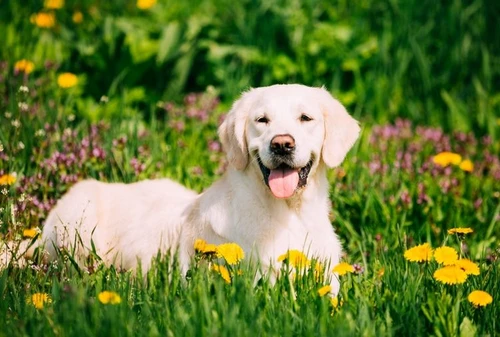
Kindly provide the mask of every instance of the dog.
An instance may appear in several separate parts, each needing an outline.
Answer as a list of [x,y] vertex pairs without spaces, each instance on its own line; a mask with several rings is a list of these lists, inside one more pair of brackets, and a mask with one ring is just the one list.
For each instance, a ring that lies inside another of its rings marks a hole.
[[[342,247],[329,219],[329,185],[326,174],[327,168],[339,166],[359,135],[360,129],[358,122],[349,115],[344,107],[323,88],[315,88],[297,84],[289,84],[249,89],[235,102],[218,131],[221,142],[227,156],[229,166],[223,177],[200,195],[169,179],[149,180],[128,184],[110,183],[88,180],[77,183],[58,202],[47,218],[38,244],[44,246],[44,254],[49,260],[57,257],[57,249],[63,248],[74,253],[76,261],[83,264],[90,252],[94,252],[108,265],[113,264],[124,269],[136,269],[140,263],[143,273],[149,269],[153,258],[158,254],[176,250],[182,270],[186,272],[194,253],[194,241],[200,238],[214,244],[233,242],[241,246],[246,253],[256,257],[263,268],[273,268],[279,256],[292,249],[300,250],[333,266],[340,262]],[[333,275],[331,282],[333,294],[339,290],[339,280]]]

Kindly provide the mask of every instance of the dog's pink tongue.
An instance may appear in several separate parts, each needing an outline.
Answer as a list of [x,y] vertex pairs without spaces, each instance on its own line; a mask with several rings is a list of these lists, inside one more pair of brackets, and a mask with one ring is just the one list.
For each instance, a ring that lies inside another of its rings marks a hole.
[[278,198],[288,198],[292,196],[294,192],[298,185],[299,177],[298,170],[287,168],[289,169],[277,169],[271,170],[268,180],[269,186],[274,196]]

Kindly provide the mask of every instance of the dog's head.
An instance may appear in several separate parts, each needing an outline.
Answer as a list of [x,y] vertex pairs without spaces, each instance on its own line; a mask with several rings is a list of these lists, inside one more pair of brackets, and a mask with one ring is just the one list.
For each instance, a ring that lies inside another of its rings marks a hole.
[[339,165],[358,137],[360,129],[358,124],[347,112],[345,108],[324,89],[294,84],[290,85],[277,85],[252,89],[244,94],[236,101],[219,129],[219,134],[230,163],[238,170],[253,168],[261,171],[263,180],[276,198],[289,198],[298,190],[306,185],[309,175],[314,173],[321,161],[329,167],[335,167]]

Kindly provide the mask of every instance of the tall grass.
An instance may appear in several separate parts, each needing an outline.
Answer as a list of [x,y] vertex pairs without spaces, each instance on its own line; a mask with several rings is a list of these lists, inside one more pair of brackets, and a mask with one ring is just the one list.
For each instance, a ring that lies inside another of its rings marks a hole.
[[[245,260],[228,284],[204,259],[195,259],[186,278],[163,256],[155,258],[155,267],[145,276],[99,264],[98,257],[84,266],[76,266],[67,254],[50,264],[28,262],[25,267],[13,263],[0,271],[0,336],[121,336],[282,335],[305,336],[332,335],[413,335],[465,336],[498,334],[499,294],[500,146],[498,135],[498,47],[494,17],[498,10],[495,2],[481,1],[439,3],[410,1],[381,3],[340,1],[332,3],[318,1],[160,2],[150,10],[140,11],[134,2],[80,3],[67,0],[63,9],[56,10],[56,26],[42,29],[30,23],[30,15],[42,10],[43,3],[0,2],[0,33],[4,38],[0,56],[0,156],[0,236],[0,242],[25,240],[43,227],[43,221],[55,203],[75,182],[90,177],[106,181],[130,182],[150,178],[169,177],[200,193],[221,176],[227,165],[215,132],[222,116],[241,89],[252,86],[295,81],[315,85],[327,84],[363,124],[362,136],[341,167],[330,171],[332,222],[344,245],[344,260],[353,265],[353,272],[342,276],[338,307],[333,306],[329,297],[317,294],[323,284],[311,270],[303,278],[281,277],[274,284]],[[448,245],[479,265],[480,275],[469,275],[463,284],[445,285],[434,278],[434,272],[442,266],[434,259],[424,264],[405,260],[404,251],[427,241],[433,248]],[[442,167],[433,162],[434,155],[449,150],[474,163],[472,171],[459,164]],[[472,290],[484,290],[493,296],[493,304],[476,308],[467,298]],[[58,86],[58,75],[67,71],[77,74],[78,83],[69,89]],[[104,304],[98,299],[102,291],[113,291],[121,297],[120,304]],[[33,61],[35,68],[30,74],[15,68],[15,62],[23,58]],[[462,238],[448,233],[446,229],[470,226],[475,232]],[[34,306],[31,295],[43,293],[52,299],[39,310]],[[71,19],[75,11],[83,13],[83,21],[77,24]],[[201,88],[202,94],[183,94]]]
[[[1,335],[104,335],[108,336],[173,335],[332,335],[421,335],[494,334],[498,329],[495,318],[498,314],[498,224],[499,218],[498,187],[500,164],[494,156],[500,144],[465,134],[447,135],[439,129],[416,126],[402,120],[394,125],[366,126],[361,139],[342,167],[330,172],[333,225],[343,241],[347,261],[355,266],[354,272],[341,277],[340,307],[335,308],[328,297],[319,297],[318,290],[324,285],[310,272],[302,279],[279,278],[274,285],[265,277],[256,283],[256,267],[242,264],[243,273],[235,273],[229,285],[207,263],[194,262],[186,279],[165,257],[157,257],[155,267],[144,277],[101,265],[96,260],[87,266],[76,266],[66,254],[52,264],[30,264],[26,267],[11,266],[0,272],[0,313],[5,319]],[[36,80],[16,78],[28,87],[17,92],[13,110],[1,116],[2,156],[0,175],[17,173],[16,183],[1,186],[0,202],[3,240],[20,240],[27,228],[41,228],[48,211],[57,199],[77,180],[92,177],[107,181],[134,181],[146,178],[170,177],[200,191],[209,186],[224,170],[225,162],[215,131],[220,115],[214,93],[187,96],[183,105],[168,104],[151,111],[148,121],[136,117],[117,119],[95,125],[67,114],[61,109],[71,105],[70,90],[54,89],[53,96],[62,95],[61,103],[52,106],[40,104],[43,96],[33,92]],[[446,244],[477,263],[481,270],[479,276],[469,276],[465,284],[443,285],[432,277],[439,264],[434,261],[422,264],[406,261],[403,256],[406,249],[427,241],[435,248]],[[452,149],[473,160],[475,167],[471,174],[455,166],[443,168],[432,163],[432,156],[440,151]],[[494,304],[476,309],[466,298],[476,288],[493,294]],[[461,242],[445,231],[453,227],[472,227],[475,231]],[[116,292],[123,300],[117,305],[100,303],[98,296],[104,290]],[[46,293],[53,300],[37,310],[29,300],[34,293]]]

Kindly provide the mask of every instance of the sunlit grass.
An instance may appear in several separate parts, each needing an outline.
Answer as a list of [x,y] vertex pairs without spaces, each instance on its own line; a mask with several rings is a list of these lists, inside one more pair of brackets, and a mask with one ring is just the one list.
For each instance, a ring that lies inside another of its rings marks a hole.
[[[498,291],[497,228],[499,210],[496,193],[498,163],[491,155],[499,144],[475,140],[473,135],[446,135],[437,129],[398,123],[394,125],[366,127],[362,139],[340,168],[331,171],[332,223],[344,242],[346,267],[337,266],[341,281],[340,296],[334,300],[321,295],[325,288],[308,260],[310,271],[297,280],[285,269],[275,285],[253,267],[202,263],[195,260],[186,278],[164,258],[159,258],[150,272],[143,277],[101,265],[97,256],[85,267],[76,267],[68,255],[50,265],[36,264],[21,268],[11,267],[1,272],[0,281],[3,296],[0,311],[6,319],[5,330],[9,334],[79,335],[193,335],[197,334],[244,335],[259,333],[268,335],[369,334],[426,334],[439,332],[451,335],[467,328],[483,333],[495,331],[498,308],[495,295]],[[2,115],[2,144],[0,174],[6,177],[0,196],[3,240],[16,240],[36,234],[53,204],[75,181],[91,177],[107,181],[135,181],[147,178],[170,177],[200,192],[219,177],[226,165],[216,134],[220,113],[214,94],[190,95],[183,105],[158,105],[147,122],[139,118],[118,119],[92,124],[81,118],[68,118],[59,105],[38,107],[41,98],[18,89],[15,100],[27,103]],[[481,269],[458,284],[432,275],[440,268],[434,260],[421,258],[421,264],[405,261],[405,250],[426,241],[435,248],[448,244]],[[434,156],[442,150],[453,150],[474,161],[475,169],[470,173],[454,165],[444,167],[433,163]],[[492,303],[480,308],[484,296],[469,303],[468,296],[477,289],[493,295]],[[231,262],[245,261],[244,254],[239,253]],[[238,251],[228,246],[227,252]],[[34,89],[27,83],[28,92]]]
[[[61,251],[60,258],[51,264],[19,260],[0,272],[0,336],[216,336],[429,335],[496,335],[498,323],[500,208],[500,126],[494,113],[500,101],[492,92],[497,69],[488,68],[496,57],[489,46],[475,48],[469,64],[463,64],[461,41],[454,40],[449,67],[434,64],[422,51],[432,49],[438,39],[423,39],[432,27],[450,22],[477,22],[480,31],[487,22],[477,16],[484,2],[476,1],[465,12],[461,6],[424,8],[430,20],[414,32],[407,24],[393,30],[390,25],[409,19],[396,17],[396,13],[419,14],[402,4],[373,5],[371,13],[383,13],[373,25],[381,29],[380,37],[374,38],[365,26],[354,32],[349,11],[364,16],[361,6],[340,4],[334,10],[325,3],[310,13],[305,8],[276,6],[267,8],[231,4],[223,14],[242,24],[221,43],[215,29],[227,30],[206,1],[200,7],[152,1],[108,2],[95,7],[92,0],[79,7],[74,1],[51,1],[32,8],[17,2],[0,2],[0,18],[17,13],[0,24],[0,33],[5,39],[0,62],[0,243],[35,239],[43,227],[43,222],[55,202],[76,182],[86,178],[123,182],[169,177],[200,193],[220,177],[228,166],[217,137],[217,127],[237,93],[253,80],[263,84],[280,78],[312,84],[316,79],[338,93],[363,125],[363,135],[341,166],[328,172],[331,185],[332,223],[346,250],[341,266],[331,266],[341,279],[340,295],[331,299],[326,281],[317,276],[320,264],[297,251],[285,252],[276,263],[281,267],[280,278],[260,272],[235,245],[217,247],[208,242],[197,242],[198,253],[185,277],[167,256],[158,256],[146,276],[102,265],[95,255],[83,267],[75,264],[70,254]],[[297,22],[288,28],[294,33],[307,25],[321,23],[321,10],[340,21],[338,26],[320,25],[323,32],[335,32],[344,42],[345,49],[334,48],[339,54],[308,54],[316,49],[322,34],[306,34],[310,44],[305,47],[295,40],[289,42],[289,56],[277,52],[251,29],[279,32],[291,12]],[[198,81],[204,93],[179,96],[186,84]],[[331,65],[342,59],[341,72],[325,69],[323,55]],[[189,19],[201,7],[208,18],[204,21]],[[440,13],[448,19],[436,22],[431,17]],[[436,58],[448,60],[444,47]],[[190,36],[184,36],[184,24],[192,29]],[[192,42],[199,55],[183,45]],[[239,48],[221,48],[237,41]],[[471,27],[467,27],[469,34],[480,34]],[[270,52],[265,59],[260,48]],[[45,11],[53,14],[30,16]],[[464,73],[456,73],[456,63]]]

